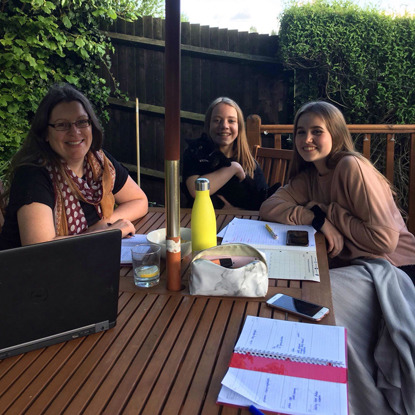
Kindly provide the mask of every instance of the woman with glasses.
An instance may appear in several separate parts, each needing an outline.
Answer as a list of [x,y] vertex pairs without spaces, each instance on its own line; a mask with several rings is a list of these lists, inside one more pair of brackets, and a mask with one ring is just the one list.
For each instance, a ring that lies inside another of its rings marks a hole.
[[34,117],[30,130],[21,148],[12,159],[9,174],[10,187],[4,195],[8,200],[4,224],[0,237],[0,249],[4,249],[48,241],[70,235],[116,228],[121,229],[123,238],[136,231],[131,222],[146,214],[148,209],[148,203],[146,195],[128,174],[127,170],[109,154],[102,150],[103,132],[89,100],[75,88],[67,84],[53,85],[41,102]]

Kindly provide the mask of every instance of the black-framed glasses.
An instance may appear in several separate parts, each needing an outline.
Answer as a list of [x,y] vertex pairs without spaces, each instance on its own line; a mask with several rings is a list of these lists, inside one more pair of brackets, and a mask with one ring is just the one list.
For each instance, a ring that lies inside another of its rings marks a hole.
[[62,122],[58,122],[54,124],[48,124],[48,126],[50,126],[54,128],[58,131],[65,131],[70,130],[72,125],[74,125],[78,128],[80,129],[85,128],[91,125],[91,120],[89,119],[82,119],[74,122],[67,122],[69,121]]

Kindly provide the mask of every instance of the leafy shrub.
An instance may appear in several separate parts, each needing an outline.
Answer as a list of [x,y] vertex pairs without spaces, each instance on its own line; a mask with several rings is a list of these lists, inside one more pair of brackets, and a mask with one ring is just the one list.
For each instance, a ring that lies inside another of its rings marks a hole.
[[118,92],[116,80],[112,85],[106,85],[106,81],[98,76],[100,68],[105,67],[111,70],[110,54],[113,49],[108,39],[98,30],[119,17],[130,20],[143,13],[163,14],[162,0],[3,0],[0,5],[0,93],[0,175],[28,132],[30,121],[39,103],[51,84],[58,82],[69,82],[83,91],[94,104],[99,117],[104,121],[109,117],[105,109],[111,86]]
[[330,100],[341,108],[349,123],[415,123],[415,117],[415,67],[414,63],[415,53],[415,20],[409,16],[398,16],[388,15],[373,8],[362,8],[348,1],[337,1],[318,0],[304,5],[297,5],[294,1],[285,9],[281,17],[280,40],[282,58],[286,66],[295,71],[295,108],[312,99],[323,98]]
[[[293,70],[293,92],[295,109],[310,100],[323,99],[330,101],[341,109],[348,124],[411,124],[415,123],[415,29],[415,20],[409,15],[400,16],[388,15],[372,7],[362,8],[348,1],[315,0],[302,6],[294,0],[284,10],[281,18],[280,35],[281,58],[286,67]],[[395,186],[397,190],[399,203],[406,210],[408,201],[409,137],[401,137],[395,144]],[[385,159],[386,135],[372,136],[371,158],[380,171],[384,171]]]

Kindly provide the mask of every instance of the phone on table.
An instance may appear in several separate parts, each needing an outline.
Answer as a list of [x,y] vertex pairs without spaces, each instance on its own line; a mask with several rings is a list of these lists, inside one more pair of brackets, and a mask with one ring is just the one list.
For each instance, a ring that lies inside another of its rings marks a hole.
[[306,231],[292,230],[288,230],[287,232],[286,245],[303,246],[308,246],[309,244],[308,232]]
[[292,297],[284,294],[278,293],[265,302],[270,306],[300,316],[304,318],[310,319],[314,321],[319,321],[329,313],[329,309],[323,306],[319,305]]

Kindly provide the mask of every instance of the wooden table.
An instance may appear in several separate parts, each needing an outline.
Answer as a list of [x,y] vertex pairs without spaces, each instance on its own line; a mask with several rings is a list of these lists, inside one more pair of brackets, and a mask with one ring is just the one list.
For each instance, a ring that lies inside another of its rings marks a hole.
[[[185,289],[179,292],[168,292],[165,287],[165,269],[159,286],[148,289],[139,289],[134,286],[130,267],[122,267],[120,279],[119,314],[116,327],[110,330],[0,361],[0,414],[108,414],[223,414],[248,414],[247,410],[216,405],[216,400],[220,387],[220,383],[227,369],[229,360],[246,315],[252,315],[295,320],[295,318],[267,307],[262,299],[188,296],[187,279],[190,257],[183,260],[182,270]],[[317,246],[321,283],[271,280],[267,298],[277,292],[282,292],[325,305],[332,310],[331,293],[327,260],[321,234],[317,239]],[[142,233],[165,226],[164,209],[154,208],[136,224],[137,232]],[[220,211],[217,222],[219,230],[236,216],[257,219],[257,212]],[[190,226],[190,210],[183,210],[181,217],[181,226]],[[334,315],[332,311],[323,324],[334,324]]]

